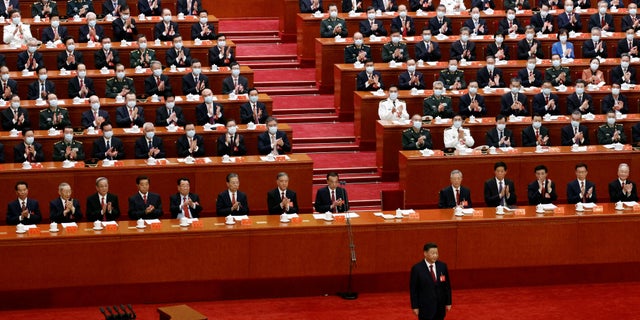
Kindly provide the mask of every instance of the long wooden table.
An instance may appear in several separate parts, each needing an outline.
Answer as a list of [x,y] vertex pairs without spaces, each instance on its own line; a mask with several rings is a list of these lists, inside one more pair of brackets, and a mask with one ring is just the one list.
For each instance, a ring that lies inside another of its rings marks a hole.
[[[373,150],[376,145],[376,120],[379,120],[378,111],[379,102],[388,98],[386,97],[380,97],[367,92],[354,91],[354,103],[355,107],[354,120],[355,137],[360,141],[360,147],[366,150]],[[406,101],[408,115],[418,114],[423,115],[423,103],[424,99],[432,94],[430,90],[426,90],[424,95],[411,95],[409,91],[399,91],[399,99]],[[484,121],[492,119],[500,113],[500,99],[503,94],[502,89],[488,94],[484,94],[481,88],[480,93],[485,99],[485,103],[487,110],[487,114]],[[593,108],[597,114],[602,113],[601,102],[605,96],[610,94],[610,87],[602,87],[601,90],[587,91],[593,97]],[[637,90],[626,90],[621,93],[628,98],[628,107],[630,113],[636,113],[640,112],[638,105],[640,95]],[[559,108],[561,114],[567,114],[566,103],[567,97],[575,91],[572,86],[564,92],[553,92],[559,96]],[[540,92],[540,89],[535,88],[524,92],[529,103],[528,114],[533,115],[533,109],[532,100],[534,95]],[[455,93],[449,95],[452,99],[454,113],[459,113],[459,100],[460,96],[467,93],[466,90]]]
[[[298,59],[304,64],[312,64],[315,58],[319,53],[318,48],[314,44],[314,39],[320,37],[320,25],[322,20],[328,18],[327,12],[320,18],[313,17],[313,14],[306,14],[298,13],[296,20],[297,29]],[[480,13],[481,19],[485,19],[489,30],[488,34],[493,36],[498,30],[498,23],[507,16],[504,10],[495,10],[494,14],[488,15],[483,12]],[[337,15],[346,21],[349,36],[351,36],[357,31],[359,31],[359,23],[367,18],[365,12],[351,18],[347,13],[341,13]],[[409,12],[408,16],[414,18],[417,40],[421,40],[421,31],[423,27],[428,25],[428,20],[435,16],[436,12],[428,12],[424,15],[418,15],[414,12]],[[459,14],[451,15],[447,15],[452,21],[452,31],[453,35],[458,35],[460,29],[465,21],[471,18],[469,12],[460,12]],[[587,28],[590,15],[596,13],[598,9],[590,8],[580,13],[580,17],[583,27],[583,32],[589,35],[590,31]],[[614,23],[616,31],[620,31],[622,17],[627,14],[626,9],[621,9],[615,13],[611,13],[614,17]],[[531,10],[525,10],[522,14],[518,14],[516,17],[523,27],[530,24]],[[389,34],[391,21],[397,14],[389,15],[385,13],[383,15],[375,18],[383,21],[385,29]],[[564,11],[558,9],[554,15],[556,22],[554,28],[557,32],[557,16]],[[441,46],[441,50],[448,55],[449,46],[447,46],[445,51]],[[552,35],[553,42],[558,41]],[[372,52],[381,50],[372,48]],[[413,54],[413,47],[410,52]],[[505,41],[509,38],[505,36]],[[344,55],[340,53],[340,58]],[[383,41],[381,45],[387,42]],[[478,54],[482,53],[481,49]]]
[[[246,97],[242,95],[235,100],[229,100],[227,95],[215,95],[215,102],[220,103],[223,107],[223,117],[228,120],[233,119],[240,124],[240,106],[249,101]],[[72,99],[59,99],[60,106],[67,109],[71,122],[74,127],[81,127],[82,113],[90,110],[90,105],[88,99],[75,104]],[[177,101],[176,105],[183,108],[184,117],[187,122],[196,123],[196,106],[203,103],[203,99],[201,96],[196,100],[188,101],[186,96],[177,96],[183,101]],[[47,108],[46,104],[44,105],[37,105],[35,100],[21,100],[21,107],[27,109],[32,128],[39,128],[39,114],[42,109]],[[165,104],[163,99],[157,102],[152,102],[150,97],[138,104],[144,108],[144,113],[145,121],[155,123],[157,109]],[[111,98],[100,98],[101,109],[108,112],[112,123],[115,127],[116,108],[123,106],[125,102],[116,102],[116,100]],[[268,114],[272,115],[272,99],[266,94],[259,94],[259,100],[265,104]],[[8,101],[4,107],[8,107]],[[104,94],[97,94],[101,96]]]
[[[378,120],[376,124],[376,166],[384,181],[395,181],[398,177],[399,172],[398,159],[398,151],[402,150],[401,136],[404,130],[410,127],[409,125],[399,125],[392,122]],[[475,147],[486,144],[486,132],[495,127],[495,120],[491,118],[476,119],[483,122],[470,123],[465,121],[464,127],[469,129],[475,141]],[[570,124],[569,117],[565,116],[557,120],[543,121],[543,126],[549,129],[549,137],[552,147],[561,145],[561,128]],[[451,127],[451,122],[444,124],[437,124],[433,123],[424,124],[423,127],[430,129],[434,150],[442,150],[444,146],[444,130]],[[594,120],[583,120],[581,124],[587,126],[591,144],[597,144],[597,128],[606,122],[606,116],[597,114]],[[522,130],[531,125],[531,119],[527,118],[520,122],[508,122],[507,127],[513,132],[515,144],[522,147]],[[640,119],[640,114],[629,114],[627,118],[616,121],[624,125],[624,131],[627,138],[627,143],[638,143],[632,140],[631,129]]]
[[39,200],[44,222],[48,221],[49,214],[48,203],[58,196],[58,183],[68,182],[74,191],[73,197],[79,199],[83,209],[85,208],[86,198],[95,192],[95,178],[102,176],[109,178],[111,191],[119,196],[122,219],[127,220],[128,203],[127,199],[137,191],[135,180],[138,175],[148,175],[151,180],[151,192],[159,193],[162,197],[164,216],[169,217],[169,196],[176,193],[176,180],[180,177],[188,177],[191,181],[191,191],[199,194],[203,208],[203,216],[215,216],[215,206],[217,195],[227,188],[225,178],[228,173],[235,172],[239,174],[241,186],[240,190],[247,193],[251,214],[267,214],[266,192],[276,187],[276,174],[284,170],[290,177],[289,188],[297,192],[300,211],[311,212],[312,208],[311,196],[313,160],[305,154],[292,154],[289,161],[277,162],[262,162],[258,156],[245,156],[243,163],[222,163],[222,157],[210,157],[211,164],[187,164],[179,163],[176,158],[166,158],[171,162],[166,165],[148,166],[144,160],[122,160],[124,166],[110,167],[103,167],[101,161],[97,167],[89,168],[62,168],[62,162],[43,162],[43,169],[22,170],[22,164],[7,163],[2,165],[0,177],[5,192],[0,199],[0,203],[5,204],[15,199],[14,185],[16,181],[23,180],[29,183],[30,187],[29,197]]
[[[72,71],[67,75],[60,75],[60,72],[54,67],[48,69],[48,77],[47,81],[51,81],[55,84],[56,92],[59,98],[68,98],[68,80],[76,76],[76,72]],[[222,92],[222,83],[225,78],[231,75],[230,67],[220,67],[218,71],[213,72],[210,67],[202,67],[202,74],[206,75],[209,79],[209,85],[214,94],[218,94]],[[86,76],[94,80],[95,91],[98,96],[104,96],[106,93],[106,81],[116,75],[113,69],[108,72],[103,74],[100,70],[88,69]],[[20,72],[10,72],[10,77],[18,82],[18,94],[22,97],[26,99],[28,91],[28,85],[37,80],[38,74],[32,71],[30,75],[25,76]],[[147,68],[141,73],[136,73],[135,69],[127,68],[124,76],[133,78],[137,96],[143,96],[145,91],[144,84],[144,79],[152,75],[151,69]],[[182,77],[192,71],[188,67],[183,71],[178,70],[171,72],[169,68],[163,70],[163,74],[168,76],[171,87],[174,94],[182,94]],[[253,71],[247,66],[240,66],[241,75],[247,78],[250,88],[253,84]]]
[[[190,40],[183,40],[184,47],[189,48],[192,60],[197,59],[201,61],[203,66],[208,66],[208,51],[213,43],[208,40],[204,40],[199,46]],[[47,47],[43,45],[39,48],[39,52],[43,54],[43,61],[45,66],[52,70],[57,69],[57,58],[58,54],[66,50],[64,46]],[[25,50],[24,48],[13,48],[9,45],[4,44],[0,46],[0,53],[5,55],[7,65],[10,70],[21,71],[25,66],[17,66],[17,57],[19,53]],[[101,46],[99,43],[90,48],[86,43],[75,43],[76,49],[83,54],[83,62],[87,67],[87,69],[96,69],[94,53],[96,50],[100,50]],[[120,42],[112,41],[112,49],[118,51],[121,63],[126,67],[130,67],[130,52],[138,49],[137,42],[128,42],[132,45],[122,46]],[[156,59],[166,66],[166,51],[172,48],[172,42],[168,41],[163,41],[158,44],[151,40],[147,42],[149,48],[155,50],[156,55]],[[235,47],[235,43],[227,39],[227,44],[232,47]]]
[[[349,120],[353,119],[353,114],[357,98],[354,98],[353,91],[356,90],[356,76],[364,70],[356,68],[351,64],[336,64],[334,67],[334,105],[339,112],[341,119]],[[398,77],[401,73],[406,72],[406,63],[401,66],[392,68],[387,64],[380,63],[375,65],[375,70],[381,72],[383,83],[386,91],[392,84],[398,84]],[[417,67],[417,70],[424,74],[424,80],[426,88],[432,88],[432,83],[438,79],[441,70],[445,70],[448,66],[448,62],[439,62],[432,65],[424,64],[424,67]],[[505,64],[497,66],[503,71],[504,82],[508,86],[511,78],[517,78],[518,71],[526,67],[526,61],[509,61]],[[564,65],[570,68],[572,84],[576,80],[582,78],[582,70],[589,67],[589,60],[585,59],[576,59],[570,64]],[[473,62],[468,65],[458,67],[465,72],[464,78],[467,84],[471,81],[476,79],[477,73],[479,69],[484,67],[487,63],[483,62]],[[600,68],[603,72],[607,83],[611,84],[610,72],[615,66],[619,65],[619,59],[607,59],[602,63]],[[542,72],[544,78],[545,69],[551,66],[550,60],[544,60],[541,64],[537,65],[536,69]],[[361,94],[356,91],[356,95]],[[492,112],[496,108],[491,108]]]
[[[494,177],[493,166],[497,161],[504,161],[508,166],[507,178],[514,180],[519,205],[528,203],[526,190],[529,183],[535,180],[534,169],[537,165],[544,164],[549,168],[549,179],[555,181],[559,204],[567,201],[566,184],[576,179],[573,166],[580,162],[586,163],[590,169],[587,179],[595,183],[597,192],[598,202],[609,202],[607,185],[617,178],[617,168],[620,163],[627,163],[634,171],[640,168],[637,151],[630,150],[616,151],[607,149],[602,146],[589,146],[588,152],[570,152],[571,147],[557,147],[546,153],[535,153],[535,148],[515,148],[513,152],[502,152],[500,149],[496,155],[471,154],[467,155],[423,157],[419,151],[399,151],[399,179],[400,189],[405,189],[405,205],[411,208],[437,207],[439,191],[450,184],[449,173],[455,169],[461,170],[464,176],[462,184],[471,190],[471,197],[475,206],[484,206],[484,182]],[[428,183],[415,183],[418,181],[428,181]]]
[[[5,309],[172,302],[178,297],[183,301],[276,297],[301,295],[312,296],[346,290],[349,254],[345,222],[325,222],[304,214],[300,223],[280,224],[277,216],[253,216],[250,225],[225,226],[223,218],[203,218],[203,227],[180,228],[176,220],[163,220],[160,229],[136,229],[134,222],[121,221],[117,231],[94,232],[90,223],[80,223],[77,232],[47,233],[48,225],[41,225],[41,235],[17,235],[14,227],[0,227],[0,252],[5,258],[0,295]],[[386,220],[365,212],[352,220],[357,256],[353,288],[361,293],[406,291],[410,267],[423,259],[422,248],[425,242],[433,241],[439,244],[440,259],[448,264],[453,290],[469,288],[617,281],[638,281],[637,265],[640,260],[640,241],[635,232],[640,226],[640,215],[629,210],[619,213],[606,203],[602,213],[586,212],[578,216],[571,206],[562,206],[565,213],[536,214],[533,207],[525,207],[522,213],[496,216],[494,208],[486,208],[476,215],[454,218],[451,210],[419,210],[417,218]],[[15,274],[19,272],[30,276],[28,282]],[[616,272],[600,272],[605,268]],[[152,180],[152,189],[159,184]]]
[[[158,22],[162,21],[162,17],[158,16],[145,17],[147,18],[141,22],[137,15],[134,15],[135,23],[139,34],[144,34],[150,40],[154,40],[154,27]],[[182,35],[185,40],[191,40],[191,26],[199,21],[197,16],[185,16],[183,20],[178,19],[174,6],[172,9],[172,21],[178,23],[178,33]],[[31,32],[33,36],[39,40],[42,39],[41,34],[43,30],[50,26],[50,19],[41,19],[40,22],[36,22],[31,18],[27,18],[30,14],[30,8],[28,13],[23,12],[22,17],[22,22],[31,26]],[[60,25],[67,27],[67,31],[69,36],[73,37],[78,40],[80,27],[87,24],[86,18],[82,18],[78,21],[71,19],[61,21]],[[96,24],[103,27],[106,36],[113,38],[113,31],[112,22],[105,19],[99,19]],[[212,24],[217,33],[219,30],[219,19],[212,15],[208,15],[208,22]],[[94,7],[98,12],[101,12],[101,3],[95,2]],[[4,24],[0,24],[0,34],[3,30]],[[59,15],[65,15],[66,12],[59,11]],[[95,8],[96,4],[100,8]]]
[[[163,144],[167,157],[177,157],[176,142],[179,137],[185,135],[184,130],[181,129],[175,132],[170,132],[164,127],[156,126],[156,135],[163,139]],[[42,144],[46,161],[52,161],[53,147],[54,143],[64,140],[62,131],[56,135],[49,135],[47,130],[37,130],[34,132],[36,141]],[[226,133],[226,130],[206,130],[199,125],[196,129],[196,133],[203,136],[204,140],[205,156],[217,156],[217,141],[218,137]],[[113,128],[114,135],[122,140],[124,145],[125,157],[128,159],[135,159],[135,141],[143,135],[142,129],[139,133],[126,133],[122,128]],[[245,125],[238,125],[238,134],[243,136],[248,155],[259,155],[257,139],[259,135],[265,131],[265,129],[248,130]],[[12,137],[9,132],[3,131],[0,134],[0,141],[4,146],[4,150],[5,162],[14,162],[14,146],[23,143],[22,135]],[[85,154],[85,159],[89,159],[93,157],[93,147],[94,141],[103,135],[98,131],[94,134],[90,134],[85,130],[79,135],[74,136],[75,139],[83,143],[83,147]],[[292,130],[290,126],[286,124],[279,124],[279,130],[283,131],[288,135],[290,142],[292,139]]]

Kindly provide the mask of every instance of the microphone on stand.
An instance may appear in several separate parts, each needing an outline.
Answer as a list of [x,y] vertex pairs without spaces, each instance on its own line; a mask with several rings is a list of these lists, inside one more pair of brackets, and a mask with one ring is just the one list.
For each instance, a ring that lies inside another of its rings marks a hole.
[[349,208],[348,202],[346,198],[346,181],[339,181],[342,188],[342,195],[344,203],[343,206],[344,206],[345,218],[346,223],[349,242],[350,257],[349,266],[348,283],[346,292],[338,292],[337,295],[346,300],[354,300],[358,298],[358,293],[352,290],[352,274],[353,270],[356,266],[357,261],[356,256],[355,246],[353,234],[352,227],[350,220],[350,216],[348,212]]

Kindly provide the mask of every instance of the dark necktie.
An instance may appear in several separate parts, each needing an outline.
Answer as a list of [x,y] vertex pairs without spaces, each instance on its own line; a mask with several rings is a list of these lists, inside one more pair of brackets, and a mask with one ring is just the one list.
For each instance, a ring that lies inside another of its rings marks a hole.
[[437,281],[437,279],[435,273],[433,269],[433,265],[429,265],[429,271],[431,275],[433,282],[436,283]]

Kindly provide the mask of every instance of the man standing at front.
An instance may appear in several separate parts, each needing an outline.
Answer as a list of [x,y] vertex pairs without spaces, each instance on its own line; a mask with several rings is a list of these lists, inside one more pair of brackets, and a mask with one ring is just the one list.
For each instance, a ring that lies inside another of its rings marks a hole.
[[446,264],[438,260],[438,248],[436,243],[426,243],[423,248],[425,259],[414,265],[411,270],[410,283],[410,290],[411,308],[419,320],[441,320],[445,318],[446,312],[450,310],[452,303],[450,281],[447,266]]

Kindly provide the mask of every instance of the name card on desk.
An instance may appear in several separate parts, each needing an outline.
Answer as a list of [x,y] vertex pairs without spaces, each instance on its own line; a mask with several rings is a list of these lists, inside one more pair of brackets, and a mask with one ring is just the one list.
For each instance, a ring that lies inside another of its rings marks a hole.
[[514,214],[514,215],[518,216],[522,216],[526,215],[526,213],[525,209],[515,209]]
[[484,215],[484,210],[482,209],[474,209],[472,215],[474,217],[483,217]]
[[603,206],[602,205],[598,205],[594,207],[593,210],[594,213],[601,213],[605,210],[603,210]]
[[564,214],[565,212],[565,208],[563,207],[558,207],[553,210],[554,214]]
[[28,234],[31,235],[39,235],[41,232],[40,228],[36,227],[32,228],[29,228],[28,230]]

